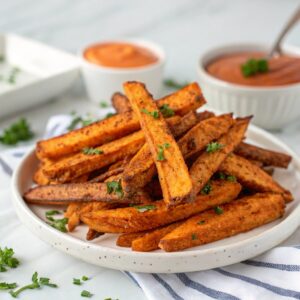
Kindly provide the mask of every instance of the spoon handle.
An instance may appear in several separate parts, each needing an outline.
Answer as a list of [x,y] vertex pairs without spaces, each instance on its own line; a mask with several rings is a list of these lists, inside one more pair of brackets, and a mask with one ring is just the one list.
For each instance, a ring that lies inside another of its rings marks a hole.
[[268,55],[268,58],[271,58],[274,54],[282,52],[281,51],[280,46],[282,41],[285,36],[289,31],[300,19],[300,7],[299,7],[289,20],[285,26],[276,40]]

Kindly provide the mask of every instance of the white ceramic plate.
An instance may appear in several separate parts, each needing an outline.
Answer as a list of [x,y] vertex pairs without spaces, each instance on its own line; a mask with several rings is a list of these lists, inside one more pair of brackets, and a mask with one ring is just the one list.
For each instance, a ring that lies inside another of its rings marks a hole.
[[[11,34],[0,34],[0,55],[4,58],[0,62],[0,103],[1,107],[0,114],[0,118],[5,116],[46,101],[58,95],[71,86],[71,85],[79,75],[79,61],[77,57],[67,53],[32,40]],[[8,81],[13,68],[17,68],[20,70],[16,76],[13,84]]]
[[196,247],[179,252],[166,253],[159,250],[147,253],[133,252],[129,249],[115,246],[116,235],[107,234],[98,238],[91,242],[85,240],[87,228],[83,225],[79,226],[75,232],[66,234],[56,230],[45,223],[45,212],[50,207],[29,206],[22,200],[22,195],[32,184],[31,178],[38,163],[33,151],[28,153],[14,173],[12,183],[12,198],[18,215],[22,222],[35,234],[54,247],[69,254],[92,264],[115,269],[141,272],[170,273],[195,271],[224,266],[245,260],[255,256],[277,245],[293,233],[300,223],[300,160],[290,149],[271,135],[251,125],[248,131],[248,140],[259,145],[291,154],[294,158],[288,170],[276,170],[274,176],[284,186],[290,189],[295,196],[295,200],[287,206],[285,216],[281,219],[246,233],[205,245]]

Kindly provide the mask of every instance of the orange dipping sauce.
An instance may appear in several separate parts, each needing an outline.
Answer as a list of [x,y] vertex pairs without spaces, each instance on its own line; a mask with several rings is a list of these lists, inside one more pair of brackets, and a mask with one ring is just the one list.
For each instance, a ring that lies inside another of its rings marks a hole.
[[146,48],[139,46],[135,44],[120,42],[109,42],[93,45],[84,51],[84,57],[90,62],[99,65],[107,67],[118,68],[133,68],[145,66],[153,64],[157,62],[158,58],[153,52]]
[[209,63],[206,69],[209,74],[224,81],[236,84],[250,86],[281,86],[300,82],[300,58],[286,55],[275,57],[268,60],[269,71],[265,73],[260,73],[253,76],[245,77],[244,76],[241,70],[241,65],[245,63],[252,58],[256,59],[263,58],[267,55],[261,52],[243,52],[241,53],[235,53],[222,56]]

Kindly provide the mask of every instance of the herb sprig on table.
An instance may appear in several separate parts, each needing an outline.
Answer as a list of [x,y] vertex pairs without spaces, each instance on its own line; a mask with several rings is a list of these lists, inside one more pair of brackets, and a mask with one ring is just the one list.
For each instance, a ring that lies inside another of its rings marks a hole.
[[18,259],[14,257],[14,250],[11,248],[4,247],[6,248],[2,249],[0,247],[0,272],[6,272],[7,270],[7,268],[15,268],[19,265],[19,261]]
[[256,74],[265,73],[269,71],[269,65],[267,60],[265,59],[257,59],[251,58],[245,63],[241,65],[241,71],[244,77],[248,77],[256,75]]
[[67,232],[66,226],[68,222],[68,218],[56,219],[52,216],[57,215],[63,213],[57,210],[50,210],[52,211],[48,211],[45,213],[46,219],[50,222],[47,222],[47,224],[58,230],[62,232]]

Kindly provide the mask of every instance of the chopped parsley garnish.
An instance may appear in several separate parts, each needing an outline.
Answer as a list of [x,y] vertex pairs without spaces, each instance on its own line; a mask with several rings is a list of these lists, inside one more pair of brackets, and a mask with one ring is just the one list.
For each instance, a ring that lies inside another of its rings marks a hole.
[[119,197],[123,197],[124,194],[122,188],[121,184],[121,180],[117,181],[106,182],[107,192],[108,194],[112,194],[112,193],[117,195]]
[[0,282],[0,290],[5,290],[14,289],[18,286],[17,285],[16,283],[12,283]]
[[133,206],[134,208],[140,212],[143,212],[141,213],[151,210],[155,210],[156,208],[156,206],[154,205],[139,205],[137,206]]
[[17,258],[13,257],[14,255],[14,250],[11,248],[9,248],[5,247],[4,249],[0,248],[0,272],[4,272],[7,271],[7,268],[15,268],[19,265],[19,261]]
[[191,240],[196,240],[197,238],[197,236],[194,232],[191,237],[193,239]]
[[223,148],[225,146],[217,142],[212,142],[208,144],[206,148],[206,152],[211,153],[213,153]]
[[224,212],[222,208],[218,206],[217,205],[214,209],[215,213],[218,215],[224,214],[222,213]]
[[74,112],[70,113],[74,116],[70,124],[67,128],[67,130],[71,131],[75,129],[78,125],[81,125],[81,127],[84,127],[89,125],[96,121],[97,120],[88,119],[84,119],[80,116],[76,116]]
[[164,81],[164,85],[167,87],[174,89],[180,89],[186,86],[187,84],[188,86],[188,82],[186,82],[180,83],[174,80],[175,79],[168,78],[170,79],[165,79]]
[[171,109],[168,104],[163,104],[159,109],[163,116],[166,117],[170,117],[174,116],[175,113],[174,110]]
[[47,211],[45,214],[46,218],[47,217],[55,215],[58,215],[62,213],[61,211],[55,210],[49,210],[51,211]]
[[165,160],[164,151],[166,149],[170,147],[170,144],[169,143],[165,143],[162,145],[158,145],[158,149],[157,158],[158,161],[162,161]]
[[226,180],[232,182],[237,182],[237,180],[235,176],[233,175],[227,175],[222,172],[218,172],[220,173],[217,173],[217,178],[224,180]]
[[82,280],[85,281],[89,280],[89,277],[85,276],[82,276]]
[[228,175],[226,179],[228,181],[232,182],[236,182],[237,180],[235,176],[233,175]]
[[151,112],[146,109],[141,109],[141,113],[142,112],[148,115],[153,117],[154,119],[158,119],[159,117],[159,112],[157,111],[156,110]]
[[244,77],[248,77],[261,73],[265,73],[269,71],[269,67],[268,62],[266,59],[252,59],[254,58],[250,59],[245,63],[241,65],[241,70]]
[[50,221],[46,223],[48,224],[54,228],[62,232],[67,232],[66,226],[68,222],[68,218],[56,219],[53,218],[53,215],[55,215],[57,211],[53,211],[56,212],[52,214],[49,214],[49,212],[46,212],[45,215],[48,221]]
[[82,298],[83,297],[90,298],[94,295],[93,294],[86,290],[83,290],[81,293]]
[[81,285],[81,280],[76,278],[73,278],[73,284],[77,285]]
[[105,101],[101,101],[99,104],[101,108],[107,108],[109,106],[107,102]]
[[225,180],[226,179],[226,175],[222,172],[219,172],[217,175],[219,179]]
[[86,147],[82,149],[82,153],[86,155],[99,155],[105,153],[102,150],[94,148],[92,148]]
[[15,298],[22,292],[29,289],[37,289],[41,287],[42,286],[48,286],[54,288],[58,287],[57,286],[56,284],[50,282],[50,279],[44,277],[38,278],[38,274],[39,273],[35,272],[32,277],[32,283],[24,286],[19,289],[15,291],[10,291],[11,296]]
[[26,119],[22,118],[20,120],[14,123],[8,128],[5,129],[3,133],[0,137],[0,142],[7,145],[14,145],[21,141],[26,141],[31,139],[34,135],[30,128],[30,126]]
[[202,193],[200,194],[207,195],[212,191],[212,187],[209,181],[202,189],[201,192]]
[[197,224],[201,225],[205,224],[205,220],[202,220],[197,223]]

